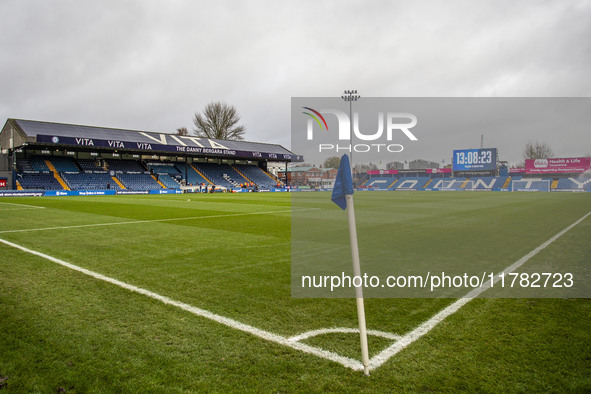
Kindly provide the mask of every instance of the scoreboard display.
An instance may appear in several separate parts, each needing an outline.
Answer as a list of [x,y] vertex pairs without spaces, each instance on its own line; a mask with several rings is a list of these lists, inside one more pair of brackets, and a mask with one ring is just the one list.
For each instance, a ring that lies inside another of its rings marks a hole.
[[475,149],[453,150],[453,170],[456,171],[481,170],[495,170],[497,165],[497,148],[487,148],[485,149]]

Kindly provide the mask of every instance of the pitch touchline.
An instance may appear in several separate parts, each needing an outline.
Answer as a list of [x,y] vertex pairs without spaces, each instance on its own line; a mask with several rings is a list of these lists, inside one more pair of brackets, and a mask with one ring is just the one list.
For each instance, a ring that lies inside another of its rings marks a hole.
[[[458,300],[442,310],[410,332],[406,334],[399,340],[375,356],[370,361],[370,370],[378,368],[400,351],[429,332],[438,324],[451,315],[456,312],[470,301],[481,294],[491,286],[487,281],[487,285],[470,291],[465,297]],[[502,273],[508,274],[519,268],[525,263],[574,227],[591,215],[591,211],[552,237],[505,269]],[[498,275],[492,284],[499,280]]]
[[30,229],[8,230],[0,231],[0,234],[9,233],[14,233],[34,231],[40,231],[53,230],[66,229],[90,227],[107,226],[144,223],[162,222],[173,221],[214,218],[227,217],[241,216],[254,215],[291,212],[300,211],[315,210],[320,208],[305,208],[307,209],[269,211],[245,213],[223,214],[216,215],[200,216],[175,218],[144,220],[113,222],[65,226],[50,227],[42,228]]
[[206,318],[234,329],[239,330],[254,335],[263,339],[329,360],[336,362],[346,367],[356,370],[363,370],[363,366],[361,362],[326,350],[299,342],[296,340],[281,336],[237,321],[191,305],[160,295],[156,293],[118,280],[78,266],[48,255],[22,246],[0,238],[0,242],[27,253],[35,255],[89,276],[115,285],[130,291],[138,293],[159,301],[165,304],[172,305],[198,316]]

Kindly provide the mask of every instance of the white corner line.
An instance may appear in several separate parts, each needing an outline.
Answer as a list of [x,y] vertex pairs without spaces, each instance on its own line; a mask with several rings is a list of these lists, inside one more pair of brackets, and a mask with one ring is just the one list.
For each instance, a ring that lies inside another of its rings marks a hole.
[[263,339],[267,341],[272,342],[328,360],[338,363],[348,368],[355,370],[363,370],[364,367],[360,361],[347,357],[316,347],[299,342],[291,340],[287,338],[237,321],[191,305],[160,295],[156,293],[118,280],[78,266],[48,255],[22,246],[0,238],[0,243],[18,249],[22,251],[45,259],[94,278],[120,287],[133,292],[138,293],[159,301],[165,304],[174,306],[198,316],[208,319],[234,329],[248,333]]
[[[288,340],[292,342],[296,342],[308,339],[316,336],[334,333],[354,333],[359,334],[359,328],[352,328],[337,327],[333,328],[326,328],[308,331],[288,338]],[[399,340],[402,336],[391,333],[382,331],[374,330],[367,330],[367,333],[372,336],[380,337],[394,341]]]
[[[436,314],[428,320],[419,325],[418,327],[406,334],[399,340],[370,359],[370,370],[373,370],[381,366],[393,356],[426,334],[446,318],[456,312],[470,301],[491,287],[487,281],[487,285],[475,289],[471,291],[464,297],[454,302]],[[511,265],[504,269],[503,273],[507,274],[514,271],[570,230],[591,215],[591,210],[589,212],[573,223],[534,249]],[[494,285],[499,279],[498,275],[493,282]]]

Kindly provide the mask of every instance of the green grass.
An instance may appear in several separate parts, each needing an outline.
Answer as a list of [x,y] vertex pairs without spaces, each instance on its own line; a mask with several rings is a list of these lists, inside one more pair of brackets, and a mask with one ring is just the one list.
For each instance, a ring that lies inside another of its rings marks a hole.
[[[69,392],[137,392],[250,391],[254,392],[333,391],[591,391],[591,302],[587,299],[475,299],[372,373],[369,378],[338,364],[252,336],[68,269],[0,243],[0,375],[6,377],[8,392],[54,392],[61,386]],[[270,194],[26,198],[0,199],[0,238],[261,329],[286,336],[327,327],[357,327],[355,300],[291,298],[291,200],[289,194]],[[589,194],[527,193],[375,193],[356,193],[360,242],[362,255],[370,255],[386,238],[362,235],[398,231],[395,235],[401,258],[418,263],[435,253],[445,260],[460,255],[464,260],[494,258],[494,264],[507,266],[591,210]],[[367,327],[403,335],[451,303],[451,299],[373,299],[366,299]],[[590,261],[590,217],[527,263],[525,267],[552,266],[563,260]],[[337,247],[347,246],[346,220],[338,209],[330,221],[321,216],[329,196],[325,193],[303,193],[294,199],[294,208],[322,208],[316,211],[299,211],[294,220],[305,219],[312,237],[315,228],[334,228],[334,237],[326,241]],[[310,338],[304,342],[353,358],[360,359],[356,334],[333,334]],[[1,231],[173,218],[182,220],[7,233]],[[371,355],[391,344],[386,339],[370,337]],[[6,203],[38,205],[46,209],[10,210]],[[374,207],[392,206],[388,217]]]

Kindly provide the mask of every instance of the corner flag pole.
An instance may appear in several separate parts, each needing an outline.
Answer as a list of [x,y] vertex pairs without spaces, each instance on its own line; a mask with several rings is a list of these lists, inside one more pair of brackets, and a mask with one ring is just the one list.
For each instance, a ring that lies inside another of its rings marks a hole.
[[[347,155],[343,155],[340,163],[331,198],[341,209],[347,209],[353,267],[354,277],[361,277],[361,274],[356,225],[353,198],[353,185],[349,158]],[[360,337],[362,360],[365,375],[369,375],[369,357],[366,324],[364,306],[363,291],[361,285],[355,287],[356,300]]]
[[[364,305],[363,291],[361,286],[356,286],[355,288],[357,309],[361,348],[363,366],[365,375],[369,375],[369,358],[367,334]],[[360,262],[357,237],[355,215],[354,210],[353,195],[345,195],[348,216],[350,240],[353,266],[354,276],[361,277]]]

